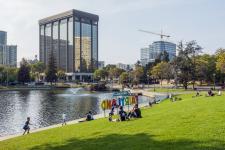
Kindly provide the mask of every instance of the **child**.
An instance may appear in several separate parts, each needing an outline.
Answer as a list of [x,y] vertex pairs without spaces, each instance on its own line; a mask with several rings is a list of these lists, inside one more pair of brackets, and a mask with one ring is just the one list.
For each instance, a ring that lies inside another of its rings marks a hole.
[[23,135],[27,132],[28,135],[30,130],[29,124],[30,125],[31,125],[30,122],[30,117],[27,117],[27,122],[26,120],[25,124],[23,128],[25,130],[23,134]]
[[66,114],[63,113],[62,115],[63,123],[62,121],[62,126],[65,125],[66,125]]

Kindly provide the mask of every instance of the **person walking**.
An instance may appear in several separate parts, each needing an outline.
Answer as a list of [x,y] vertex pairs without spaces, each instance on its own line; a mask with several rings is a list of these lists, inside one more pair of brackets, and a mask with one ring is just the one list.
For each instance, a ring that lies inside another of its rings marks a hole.
[[25,130],[23,134],[24,135],[25,135],[26,131],[28,135],[30,131],[30,129],[29,125],[33,125],[31,124],[30,123],[30,117],[27,117],[27,121],[26,121],[24,126],[23,129]]
[[64,112],[62,115],[63,123],[62,121],[62,126],[67,124],[66,121],[66,114]]

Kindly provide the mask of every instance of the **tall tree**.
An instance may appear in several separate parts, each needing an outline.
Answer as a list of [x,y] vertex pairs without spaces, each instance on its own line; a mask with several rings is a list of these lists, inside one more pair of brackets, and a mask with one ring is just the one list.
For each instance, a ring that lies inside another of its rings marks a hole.
[[188,83],[190,81],[192,81],[193,87],[194,88],[196,77],[196,56],[201,52],[202,48],[194,41],[187,42],[185,46],[182,41],[177,45],[178,55],[174,60],[172,64],[176,66],[176,70],[177,68],[179,73],[177,76],[178,76],[178,80],[182,83],[185,89],[187,89]]
[[143,78],[144,73],[144,69],[140,64],[138,61],[135,65],[135,68],[132,72],[133,80],[134,84],[136,84],[140,83],[142,76]]
[[30,78],[31,80],[30,75],[30,67],[27,61],[28,60],[26,60],[23,58],[20,64],[20,67],[18,71],[18,81],[24,84],[26,82],[30,82]]
[[225,81],[224,82],[225,78],[225,49],[220,48],[220,50],[219,48],[216,52],[216,68],[220,76],[220,80],[222,83],[223,85]]
[[162,86],[162,80],[165,79],[169,82],[169,81],[172,77],[172,72],[171,65],[167,62],[161,62],[159,63],[155,66],[152,68],[151,73],[152,77],[156,79],[159,79]]
[[51,51],[50,55],[47,68],[46,73],[46,81],[51,83],[52,86],[52,82],[56,82],[57,80],[57,68],[55,64],[55,59],[53,54]]

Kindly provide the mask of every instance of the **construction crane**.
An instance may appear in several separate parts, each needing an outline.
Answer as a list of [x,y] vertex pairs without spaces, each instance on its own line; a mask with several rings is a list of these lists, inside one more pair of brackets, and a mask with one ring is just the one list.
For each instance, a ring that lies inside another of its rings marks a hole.
[[162,31],[160,35],[160,33],[155,33],[150,31],[142,30],[138,30],[138,31],[147,33],[151,34],[158,35],[162,38],[160,39],[163,40],[163,36],[164,37],[168,38],[172,36],[168,35],[162,34]]

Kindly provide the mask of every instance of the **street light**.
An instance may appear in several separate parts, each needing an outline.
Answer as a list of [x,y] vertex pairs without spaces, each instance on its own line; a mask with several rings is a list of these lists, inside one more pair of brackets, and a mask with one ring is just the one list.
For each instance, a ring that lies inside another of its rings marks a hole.
[[213,73],[214,81],[214,91],[215,89],[215,79],[216,75],[217,74]]
[[148,84],[148,89],[149,87],[149,80],[150,76],[148,74],[147,76]]
[[154,93],[155,91],[155,78],[153,76],[154,84]]

